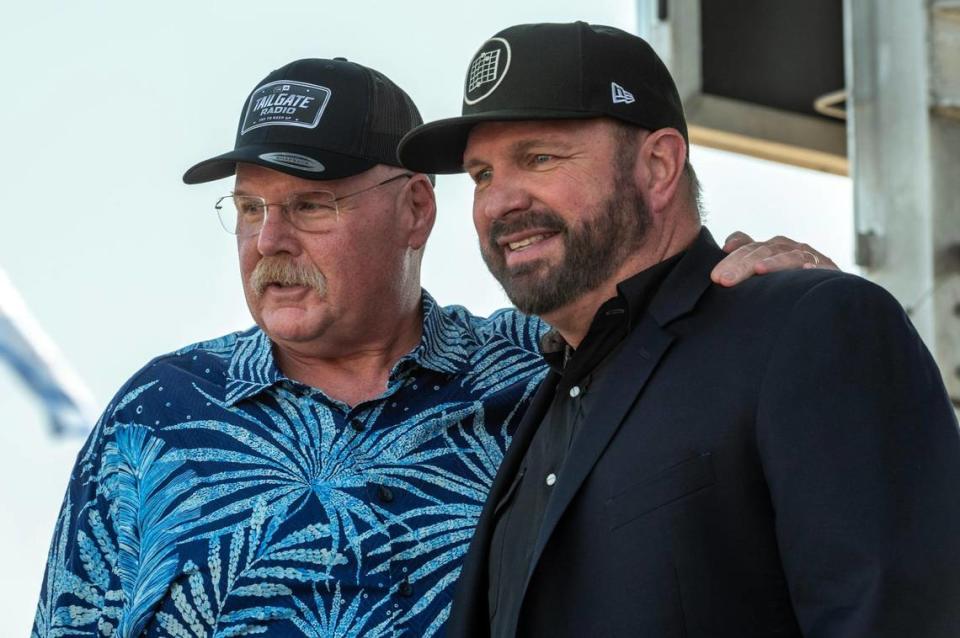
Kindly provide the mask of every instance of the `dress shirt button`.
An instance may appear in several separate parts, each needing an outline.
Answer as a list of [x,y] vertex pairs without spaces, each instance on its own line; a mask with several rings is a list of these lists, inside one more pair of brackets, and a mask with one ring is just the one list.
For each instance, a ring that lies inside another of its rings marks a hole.
[[394,496],[392,490],[388,487],[384,485],[379,485],[377,492],[379,500],[384,503],[389,503],[394,500]]
[[364,430],[364,426],[363,422],[359,419],[351,419],[350,424],[351,428],[358,432],[362,432]]
[[581,389],[577,386],[573,386],[569,391],[569,395],[571,398],[575,398],[579,396],[581,392]]
[[552,473],[548,474],[545,480],[547,486],[552,486],[556,483],[557,477],[555,473]]
[[413,587],[407,579],[404,579],[399,585],[397,591],[398,595],[404,597],[408,597],[412,596],[413,592]]

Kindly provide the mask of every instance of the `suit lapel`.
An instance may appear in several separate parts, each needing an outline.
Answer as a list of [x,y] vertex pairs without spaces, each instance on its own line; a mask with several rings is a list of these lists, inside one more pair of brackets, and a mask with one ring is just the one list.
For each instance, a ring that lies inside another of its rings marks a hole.
[[675,338],[666,328],[669,323],[690,312],[710,285],[709,272],[723,255],[704,227],[698,237],[664,282],[644,315],[625,341],[620,351],[611,362],[607,377],[618,382],[604,384],[598,388],[594,404],[599,407],[591,417],[589,427],[582,428],[571,446],[561,477],[547,507],[533,555],[525,589],[547,542],[563,514],[622,423],[630,408],[636,400]]

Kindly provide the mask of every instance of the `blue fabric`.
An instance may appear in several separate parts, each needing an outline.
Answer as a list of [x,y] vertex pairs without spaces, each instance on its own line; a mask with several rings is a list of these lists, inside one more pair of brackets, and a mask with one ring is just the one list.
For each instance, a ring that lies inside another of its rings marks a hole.
[[233,636],[259,634],[283,636],[441,636],[461,563],[493,477],[529,398],[546,373],[537,348],[542,322],[505,309],[484,320],[457,306],[441,308],[424,292],[424,326],[420,345],[396,363],[383,396],[352,408],[284,376],[276,367],[269,339],[258,328],[198,344],[151,361],[121,389],[79,454],[54,535],[34,628],[33,636]]

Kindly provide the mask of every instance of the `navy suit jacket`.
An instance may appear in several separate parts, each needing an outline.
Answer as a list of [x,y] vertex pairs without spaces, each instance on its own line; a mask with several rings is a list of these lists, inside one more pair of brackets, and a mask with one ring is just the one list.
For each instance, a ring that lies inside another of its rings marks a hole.
[[[882,289],[856,276],[820,270],[801,270],[756,277],[730,290],[710,284],[709,271],[724,256],[705,229],[675,268],[614,358],[606,385],[593,387],[595,412],[587,416],[556,483],[528,573],[516,636],[636,636],[646,638],[689,637],[958,638],[960,627],[960,435],[938,369],[897,302]],[[490,537],[499,512],[508,501],[525,451],[551,401],[558,376],[549,375],[520,426],[493,485],[464,565],[447,635],[480,638],[489,635],[488,573]]]

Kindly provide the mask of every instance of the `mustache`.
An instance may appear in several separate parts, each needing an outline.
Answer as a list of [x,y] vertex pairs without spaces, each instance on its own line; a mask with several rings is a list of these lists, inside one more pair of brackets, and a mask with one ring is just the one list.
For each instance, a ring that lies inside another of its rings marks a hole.
[[567,229],[567,225],[559,215],[550,210],[538,210],[517,214],[509,215],[504,218],[496,219],[491,223],[488,235],[489,242],[494,245],[504,236],[533,228],[542,229],[553,232],[562,232]]
[[256,296],[261,296],[268,285],[277,284],[288,286],[306,286],[311,288],[321,295],[325,294],[326,288],[326,279],[322,272],[315,267],[302,264],[288,257],[266,256],[259,261],[250,276],[250,287]]

